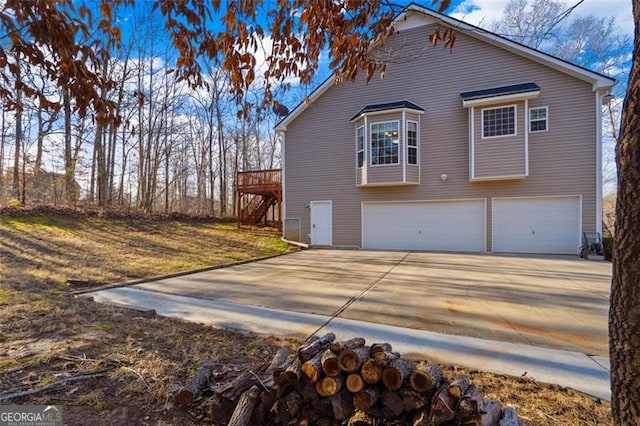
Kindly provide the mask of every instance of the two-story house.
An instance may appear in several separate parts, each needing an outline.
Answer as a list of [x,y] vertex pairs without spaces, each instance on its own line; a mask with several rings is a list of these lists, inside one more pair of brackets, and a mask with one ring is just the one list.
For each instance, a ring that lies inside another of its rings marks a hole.
[[[338,84],[330,78],[277,125],[283,148],[284,198],[284,238],[318,246],[348,247],[370,249],[577,254],[583,232],[601,232],[601,107],[615,80],[412,3],[395,21],[396,32],[379,53],[389,62],[384,78]],[[457,37],[453,50],[432,46],[428,38],[435,28],[454,28]]]

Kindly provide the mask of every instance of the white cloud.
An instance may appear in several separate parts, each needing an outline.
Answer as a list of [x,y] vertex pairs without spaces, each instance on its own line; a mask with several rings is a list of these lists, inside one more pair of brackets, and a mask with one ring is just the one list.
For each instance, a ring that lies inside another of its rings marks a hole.
[[[621,32],[633,36],[634,28],[632,13],[632,2],[628,0],[608,0],[604,2],[601,0],[585,0],[580,4],[576,8],[570,17],[593,15],[597,17],[603,17],[614,16]],[[475,25],[486,27],[493,21],[500,18],[508,0],[464,0],[455,10],[451,15],[456,18]],[[567,7],[576,4],[579,0],[572,0],[565,2]]]

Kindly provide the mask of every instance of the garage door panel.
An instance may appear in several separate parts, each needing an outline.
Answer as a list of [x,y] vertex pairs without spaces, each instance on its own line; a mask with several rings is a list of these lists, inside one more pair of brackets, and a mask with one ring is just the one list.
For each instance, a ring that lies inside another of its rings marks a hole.
[[363,203],[363,248],[376,249],[466,251],[485,251],[485,204],[484,200],[454,202],[407,202],[385,203]]
[[492,205],[493,252],[501,252],[552,254],[573,254],[577,253],[580,235],[580,198],[576,196],[569,197],[549,197],[514,199],[494,199]]

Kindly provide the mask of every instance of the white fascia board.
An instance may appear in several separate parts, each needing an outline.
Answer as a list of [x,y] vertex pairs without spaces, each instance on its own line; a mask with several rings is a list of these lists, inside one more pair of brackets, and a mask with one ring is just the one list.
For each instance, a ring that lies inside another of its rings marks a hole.
[[530,92],[495,96],[482,98],[463,101],[463,107],[471,107],[478,106],[491,105],[505,102],[509,102],[526,100],[535,98],[539,96],[540,92],[539,90]]
[[594,91],[603,88],[608,89],[612,87],[616,84],[616,80],[565,61],[537,50],[502,37],[481,28],[447,16],[413,3],[399,17],[412,11],[422,13],[432,20],[439,21],[444,24],[454,28],[472,37],[488,42],[504,49],[525,57],[569,75],[573,76],[581,80],[591,83]]

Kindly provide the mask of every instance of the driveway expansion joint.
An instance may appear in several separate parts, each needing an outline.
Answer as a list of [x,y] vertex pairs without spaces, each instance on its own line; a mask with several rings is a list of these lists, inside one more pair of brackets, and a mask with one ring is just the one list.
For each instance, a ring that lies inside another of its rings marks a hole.
[[405,253],[405,255],[386,271],[377,278],[365,288],[352,297],[333,313],[330,318],[313,332],[304,339],[308,340],[319,332],[328,325],[332,321],[343,313],[354,303],[359,300],[374,287],[402,263],[403,263],[412,252],[410,251]]

